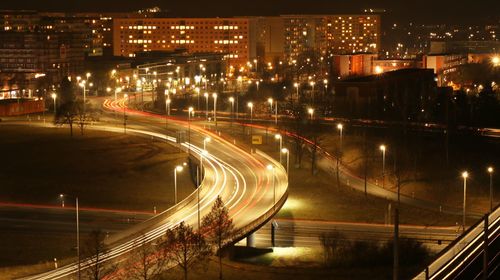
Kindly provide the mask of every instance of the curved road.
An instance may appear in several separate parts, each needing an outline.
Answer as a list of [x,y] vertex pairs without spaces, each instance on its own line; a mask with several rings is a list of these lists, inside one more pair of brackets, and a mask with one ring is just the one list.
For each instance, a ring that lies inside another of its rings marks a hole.
[[[125,111],[131,124],[127,126],[127,133],[153,137],[176,143],[176,134],[178,130],[185,131],[186,138],[190,133],[191,147],[187,141],[180,144],[184,149],[191,148],[190,155],[201,158],[204,137],[210,137],[211,141],[207,145],[208,154],[203,155],[204,178],[198,189],[200,201],[199,208],[201,217],[208,213],[217,196],[221,196],[237,229],[241,230],[241,235],[235,239],[240,239],[257,229],[269,220],[279,210],[286,200],[287,195],[288,179],[282,166],[270,157],[262,153],[250,154],[215,134],[202,128],[182,120],[166,119],[161,116],[128,109],[124,109],[124,99],[114,102],[106,100],[103,106],[107,109],[121,113]],[[111,250],[100,257],[105,261],[111,260],[124,255],[141,244],[142,240],[151,241],[161,237],[167,229],[174,227],[183,221],[197,229],[198,221],[198,197],[196,191],[166,211],[127,230],[111,236],[105,241]],[[52,271],[23,279],[64,279],[75,275],[78,268],[77,263],[73,263]],[[123,133],[123,127],[107,125],[88,126],[89,129],[98,129]],[[81,271],[89,266],[90,260],[81,260]],[[272,170],[267,169],[268,165],[274,166]]]

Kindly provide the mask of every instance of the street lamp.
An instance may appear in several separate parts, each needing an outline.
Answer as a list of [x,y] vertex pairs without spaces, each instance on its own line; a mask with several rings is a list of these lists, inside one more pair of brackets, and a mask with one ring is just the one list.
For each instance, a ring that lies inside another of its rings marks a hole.
[[273,210],[275,210],[276,198],[276,192],[275,171],[275,167],[273,165],[269,164],[268,166],[267,164],[267,169],[272,172],[273,184]]
[[314,106],[315,103],[315,95],[314,90],[315,82],[313,81],[311,81],[310,84],[312,88],[312,102]]
[[[281,135],[282,134],[276,134],[275,137],[275,139],[280,141],[279,151],[281,151],[283,149],[282,144],[283,139]],[[281,153],[279,153],[280,157],[279,155],[279,161],[281,165],[282,163],[282,157]]]
[[272,116],[273,110],[273,98],[268,98],[268,100],[267,100],[270,105],[270,112]]
[[386,147],[383,143],[379,148],[382,153],[383,164],[382,169],[383,167],[382,174],[383,185],[384,187],[385,179],[385,159],[386,151]]
[[51,97],[53,98],[54,106],[54,115],[58,114],[57,113],[56,102],[57,95],[56,93],[52,93]]
[[232,97],[229,97],[229,100],[231,104],[231,127],[233,122],[234,116],[234,104],[235,100],[234,97],[230,96]]
[[126,114],[126,110],[128,98],[128,94],[124,94],[124,98],[123,111],[124,127],[124,134],[126,134],[126,122],[127,118]]
[[[296,81],[296,83],[294,83],[294,87],[296,88],[297,102],[299,99],[299,85]],[[292,99],[293,101],[293,98]]]
[[211,141],[211,138],[209,137],[205,137],[203,141],[203,149],[206,150],[206,143]]
[[491,59],[491,61],[493,65],[494,67],[495,65],[495,67],[500,65],[500,56],[493,56]]
[[216,113],[217,107],[217,93],[213,93],[212,96],[214,100],[214,120],[217,128],[217,117]]
[[204,96],[206,100],[206,111],[205,109],[206,113],[206,118],[208,121],[208,109],[209,95],[206,91],[204,94]]
[[340,148],[342,149],[343,133],[343,124],[339,123],[337,126],[338,131],[339,129],[340,144]]
[[490,183],[489,181],[490,192],[490,212],[492,211],[493,207],[493,176],[494,168],[491,166],[487,168],[487,171],[489,174]]
[[191,115],[194,114],[194,110],[193,107],[189,107],[188,110],[188,152],[190,153],[191,148],[190,135],[190,127],[191,119]]
[[250,108],[250,112],[251,126],[250,125],[251,130],[250,134],[252,135],[253,131],[253,104],[252,102],[248,102],[247,106]]
[[462,172],[463,182],[463,231],[465,231],[466,209],[466,195],[467,183],[468,173],[469,172],[466,171]]
[[310,116],[310,120],[312,121],[313,120],[314,110],[313,108],[308,108],[308,112]]
[[177,204],[177,173],[182,171],[183,170],[183,166],[179,165],[174,168],[174,204]]
[[323,81],[325,89],[325,96],[328,90],[328,81],[329,80],[325,79]]
[[198,230],[202,229],[201,228],[200,206],[200,184],[201,182],[200,177],[203,177],[203,157],[208,155],[208,153],[206,150],[202,150],[200,154],[200,164],[199,173],[197,177],[198,182],[197,185],[197,198],[198,226]]
[[281,154],[282,153],[287,155],[286,160],[286,166],[287,176],[289,173],[289,154],[290,154],[288,149],[286,148],[282,148],[281,150]]
[[[80,252],[80,240],[79,221],[79,201],[78,197],[75,197],[75,201],[76,219],[76,233],[77,241],[76,239],[77,256],[78,260],[77,269],[77,279],[80,279],[81,277],[80,273],[81,269]],[[63,206],[64,208],[64,196],[68,196],[64,194],[60,194],[59,196],[62,200]]]

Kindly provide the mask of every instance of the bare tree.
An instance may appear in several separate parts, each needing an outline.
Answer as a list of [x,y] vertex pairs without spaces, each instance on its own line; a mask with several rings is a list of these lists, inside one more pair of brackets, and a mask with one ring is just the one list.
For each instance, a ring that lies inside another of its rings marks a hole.
[[189,269],[206,262],[211,253],[210,247],[206,242],[203,236],[199,233],[194,232],[193,228],[182,221],[176,228],[167,230],[165,239],[162,244],[162,248],[168,256],[168,260],[180,267],[183,271],[185,280],[187,280]]
[[144,235],[138,243],[138,248],[131,252],[126,262],[125,263],[126,269],[123,274],[124,278],[129,279],[146,280],[153,279],[161,274],[165,268],[166,259],[164,255],[164,251],[160,249],[156,246],[150,242],[147,242]]
[[88,263],[88,267],[85,271],[84,275],[86,276],[86,279],[90,279],[95,280],[103,279],[106,275],[111,274],[116,270],[115,264],[105,263],[103,256],[108,252],[108,248],[104,243],[105,235],[102,231],[98,230],[94,230],[88,235],[87,239],[84,244],[82,252],[85,259],[84,262]]
[[219,259],[219,279],[222,279],[222,251],[224,247],[227,243],[232,241],[237,233],[234,227],[233,221],[229,216],[228,210],[225,206],[219,195],[214,203],[211,210],[209,214],[205,216],[202,223],[202,227],[209,237],[210,243],[216,248]]
[[73,136],[73,125],[77,117],[78,105],[74,92],[73,84],[69,80],[68,78],[64,78],[60,85],[60,94],[58,97],[59,103],[56,109],[56,114],[54,120],[54,124],[68,124],[70,128],[70,135]]

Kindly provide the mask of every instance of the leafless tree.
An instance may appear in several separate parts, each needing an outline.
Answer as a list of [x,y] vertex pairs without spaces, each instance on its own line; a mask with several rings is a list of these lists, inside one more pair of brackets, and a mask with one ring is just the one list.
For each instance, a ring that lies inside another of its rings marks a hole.
[[95,230],[90,233],[85,241],[82,252],[82,254],[84,257],[84,263],[88,263],[88,268],[84,272],[84,276],[88,279],[96,280],[103,279],[107,275],[112,274],[116,269],[116,265],[104,262],[103,256],[108,252],[108,247],[104,244],[105,234],[99,230]]
[[234,227],[233,221],[229,216],[228,210],[225,206],[220,196],[218,196],[209,214],[205,216],[202,223],[202,227],[207,234],[208,234],[210,243],[216,248],[217,254],[219,258],[219,279],[222,279],[222,258],[223,254],[222,251],[224,247],[227,243],[232,241],[237,233]]
[[184,279],[188,280],[188,273],[190,269],[206,262],[211,253],[210,247],[205,240],[201,233],[194,232],[193,228],[182,221],[176,228],[167,230],[165,239],[162,243],[162,250],[165,250],[165,254],[168,256],[168,260],[182,269],[184,274]]
[[124,278],[138,280],[149,280],[159,276],[164,271],[167,258],[165,258],[163,250],[151,242],[147,242],[144,235],[143,235],[140,241],[138,241],[138,248],[131,252],[125,264],[126,268],[123,273]]

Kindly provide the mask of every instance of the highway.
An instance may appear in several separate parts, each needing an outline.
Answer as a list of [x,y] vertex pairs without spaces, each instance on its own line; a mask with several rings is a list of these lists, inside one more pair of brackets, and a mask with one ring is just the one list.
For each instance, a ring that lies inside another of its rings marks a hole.
[[[413,197],[404,194],[400,194],[400,202],[409,205],[434,211],[455,215],[462,215],[462,209],[455,208],[445,205],[440,205],[434,202]],[[364,192],[365,190],[364,178],[356,174],[340,161],[339,168],[339,178],[342,183],[357,191]],[[317,146],[317,166],[332,176],[332,178],[336,178],[336,157],[320,146]],[[384,187],[379,183],[369,180],[368,179],[366,187],[367,194],[393,201],[397,201],[398,199],[397,193],[393,190],[395,186],[388,186]],[[278,130],[273,127],[267,127],[255,124],[235,123],[232,125],[251,126],[253,129],[253,133],[262,135],[264,139],[267,130],[269,134],[276,133],[293,138],[298,137],[303,138],[304,142],[310,145],[314,145],[312,141],[289,131]],[[473,218],[480,218],[482,213],[468,211],[466,215]],[[227,124],[225,128],[229,128]]]
[[[320,235],[336,232],[341,233],[346,240],[367,241],[371,242],[384,241],[388,241],[393,239],[393,226],[381,224],[330,221],[318,220],[287,219],[279,218],[274,220],[278,226],[275,237],[275,245],[278,247],[296,247],[321,248]],[[414,225],[400,225],[400,238],[411,238],[421,242],[434,252],[438,252],[457,237],[457,227],[429,227]],[[256,232],[256,245],[259,247],[267,247],[271,246],[270,235],[270,226],[266,225]],[[244,241],[239,243],[244,246]]]
[[[124,108],[124,99],[116,102],[107,101],[103,104],[105,108],[122,114],[124,110],[128,117],[127,133],[161,139],[176,143],[176,134],[168,134],[180,130],[190,134],[191,145],[185,141],[179,144],[186,150],[189,146],[193,156],[199,158],[202,153],[203,139],[210,136],[211,140],[207,148],[208,154],[203,156],[203,163],[205,176],[199,188],[200,201],[199,205],[201,218],[208,212],[217,196],[221,196],[227,207],[236,227],[241,230],[243,236],[264,224],[278,211],[286,200],[288,182],[285,170],[273,159],[262,153],[249,153],[218,136],[217,134],[182,120],[167,119],[155,115]],[[164,212],[157,215],[122,232],[112,235],[105,241],[111,250],[101,257],[104,262],[124,255],[142,243],[138,240],[152,241],[163,235],[168,228],[174,227],[183,221],[197,228],[198,222],[198,208],[197,191]],[[78,268],[77,262],[49,272],[24,278],[25,279],[64,279],[74,276]],[[111,125],[97,125],[87,128],[123,133],[123,127]],[[81,268],[85,269],[90,264],[89,260],[81,260]],[[274,166],[273,172],[267,169],[268,165]]]
[[[10,204],[0,203],[0,233],[23,233],[30,232],[38,234],[56,234],[64,233],[75,234],[76,228],[75,223],[76,215],[74,206],[66,205],[64,208],[60,206],[16,204]],[[133,225],[149,219],[154,214],[143,212],[139,212],[85,208],[80,208],[80,231],[83,235],[96,229],[101,229],[103,232],[111,234],[119,232]]]

